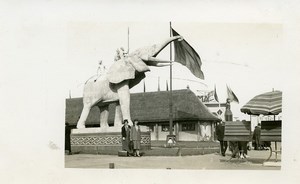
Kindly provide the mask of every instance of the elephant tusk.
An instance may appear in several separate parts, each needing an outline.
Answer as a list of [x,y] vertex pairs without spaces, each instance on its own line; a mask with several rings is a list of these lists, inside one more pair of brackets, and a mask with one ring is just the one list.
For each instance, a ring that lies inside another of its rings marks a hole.
[[159,67],[170,66],[170,64],[161,64],[159,63],[155,66]]
[[167,61],[166,61],[159,60],[155,62],[159,63],[171,63],[173,61]]
[[149,57],[147,61],[148,62],[162,63],[168,63],[173,62],[168,60],[163,60],[153,57]]
[[152,61],[148,61],[145,63],[149,66],[157,66],[163,64],[168,64],[166,63],[170,64],[170,62],[164,62]]

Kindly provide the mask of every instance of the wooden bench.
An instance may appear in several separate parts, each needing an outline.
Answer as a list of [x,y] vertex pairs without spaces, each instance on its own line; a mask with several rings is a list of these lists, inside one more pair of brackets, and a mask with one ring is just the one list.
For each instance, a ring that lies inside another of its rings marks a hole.
[[[225,124],[224,141],[230,141],[232,144],[234,148],[233,149],[233,156],[236,155],[237,151],[238,153],[241,151],[243,154],[243,150],[239,150],[237,142],[249,142],[252,140],[251,131],[251,123],[248,121],[226,121]],[[230,161],[232,159],[231,157]]]
[[267,161],[271,158],[273,151],[275,154],[275,159],[277,163],[277,154],[282,152],[281,151],[280,148],[278,151],[277,146],[277,142],[281,142],[282,125],[282,121],[280,120],[278,121],[262,121],[261,124],[261,132],[260,141],[266,141],[275,142],[275,150],[272,150],[271,144],[269,148],[270,150],[270,154],[266,161]]

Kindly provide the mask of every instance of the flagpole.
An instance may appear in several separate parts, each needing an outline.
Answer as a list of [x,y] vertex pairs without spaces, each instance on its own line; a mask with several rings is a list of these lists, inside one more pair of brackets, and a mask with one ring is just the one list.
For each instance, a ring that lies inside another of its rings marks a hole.
[[127,54],[129,54],[129,26],[128,29],[128,49]]
[[158,77],[158,91],[160,91],[160,77]]
[[[169,100],[170,98],[169,103],[169,134],[172,135],[173,135],[173,106],[172,89],[172,62],[170,64],[170,95]],[[170,44],[170,61],[172,61],[172,42]],[[170,37],[172,37],[172,29],[171,20],[170,23]]]
[[[219,111],[221,109],[219,97],[218,99]],[[219,116],[222,120],[221,115],[219,115]],[[216,87],[214,88],[216,89]],[[215,91],[216,94],[216,90]],[[215,84],[215,86],[216,86],[216,85]]]
[[[221,114],[220,115],[218,114],[220,119],[223,121]],[[219,110],[218,111],[221,109],[220,102],[218,102],[219,106]]]

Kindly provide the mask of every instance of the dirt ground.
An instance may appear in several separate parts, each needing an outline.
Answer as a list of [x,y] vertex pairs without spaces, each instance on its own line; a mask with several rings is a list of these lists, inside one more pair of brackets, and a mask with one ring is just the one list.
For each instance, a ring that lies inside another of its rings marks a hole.
[[237,159],[235,158],[230,160],[230,152],[227,151],[226,156],[224,157],[217,153],[212,154],[189,156],[154,156],[132,157],[119,157],[115,155],[97,155],[83,154],[65,155],[65,168],[99,168],[108,169],[110,164],[113,163],[115,169],[182,169],[204,169],[211,170],[211,169],[226,170],[280,170],[281,155],[278,155],[278,163],[275,162],[275,157],[274,153],[268,163],[270,164],[264,164],[264,162],[268,157],[271,151],[265,150],[251,150],[248,154],[250,157],[246,159]]

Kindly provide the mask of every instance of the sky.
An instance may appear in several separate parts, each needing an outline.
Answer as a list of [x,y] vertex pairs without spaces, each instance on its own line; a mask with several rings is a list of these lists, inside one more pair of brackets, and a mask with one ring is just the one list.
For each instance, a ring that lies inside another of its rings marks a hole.
[[[205,76],[204,80],[199,79],[192,74],[186,67],[178,63],[173,64],[173,90],[180,89],[186,89],[187,86],[197,94],[197,90],[213,90],[215,84],[220,102],[224,103],[227,97],[226,84],[230,87],[239,99],[239,104],[233,102],[232,107],[233,115],[241,120],[250,118],[249,115],[245,115],[240,112],[240,108],[256,95],[274,90],[278,90],[283,91],[282,84],[282,66],[284,62],[282,54],[283,36],[283,25],[276,23],[210,23],[188,22],[172,22],[172,26],[196,51],[199,55],[202,61],[202,70]],[[129,46],[130,52],[141,47],[159,43],[169,37],[169,22],[102,22],[74,21],[67,25],[67,33],[66,46],[67,52],[65,64],[65,69],[66,73],[65,78],[68,82],[68,88],[65,88],[66,97],[69,97],[69,90],[72,97],[81,97],[83,89],[84,83],[89,77],[96,74],[98,66],[98,61],[102,60],[107,69],[113,62],[114,55],[117,48],[122,47],[128,50],[128,28],[129,30]],[[166,90],[166,81],[169,81],[169,67],[151,67],[151,71],[146,73],[146,91],[157,91],[158,87],[158,81],[160,81],[160,90]],[[165,59],[170,60],[169,47],[166,47],[157,57],[161,59]],[[131,93],[143,92],[143,81],[140,84],[131,89]]]

